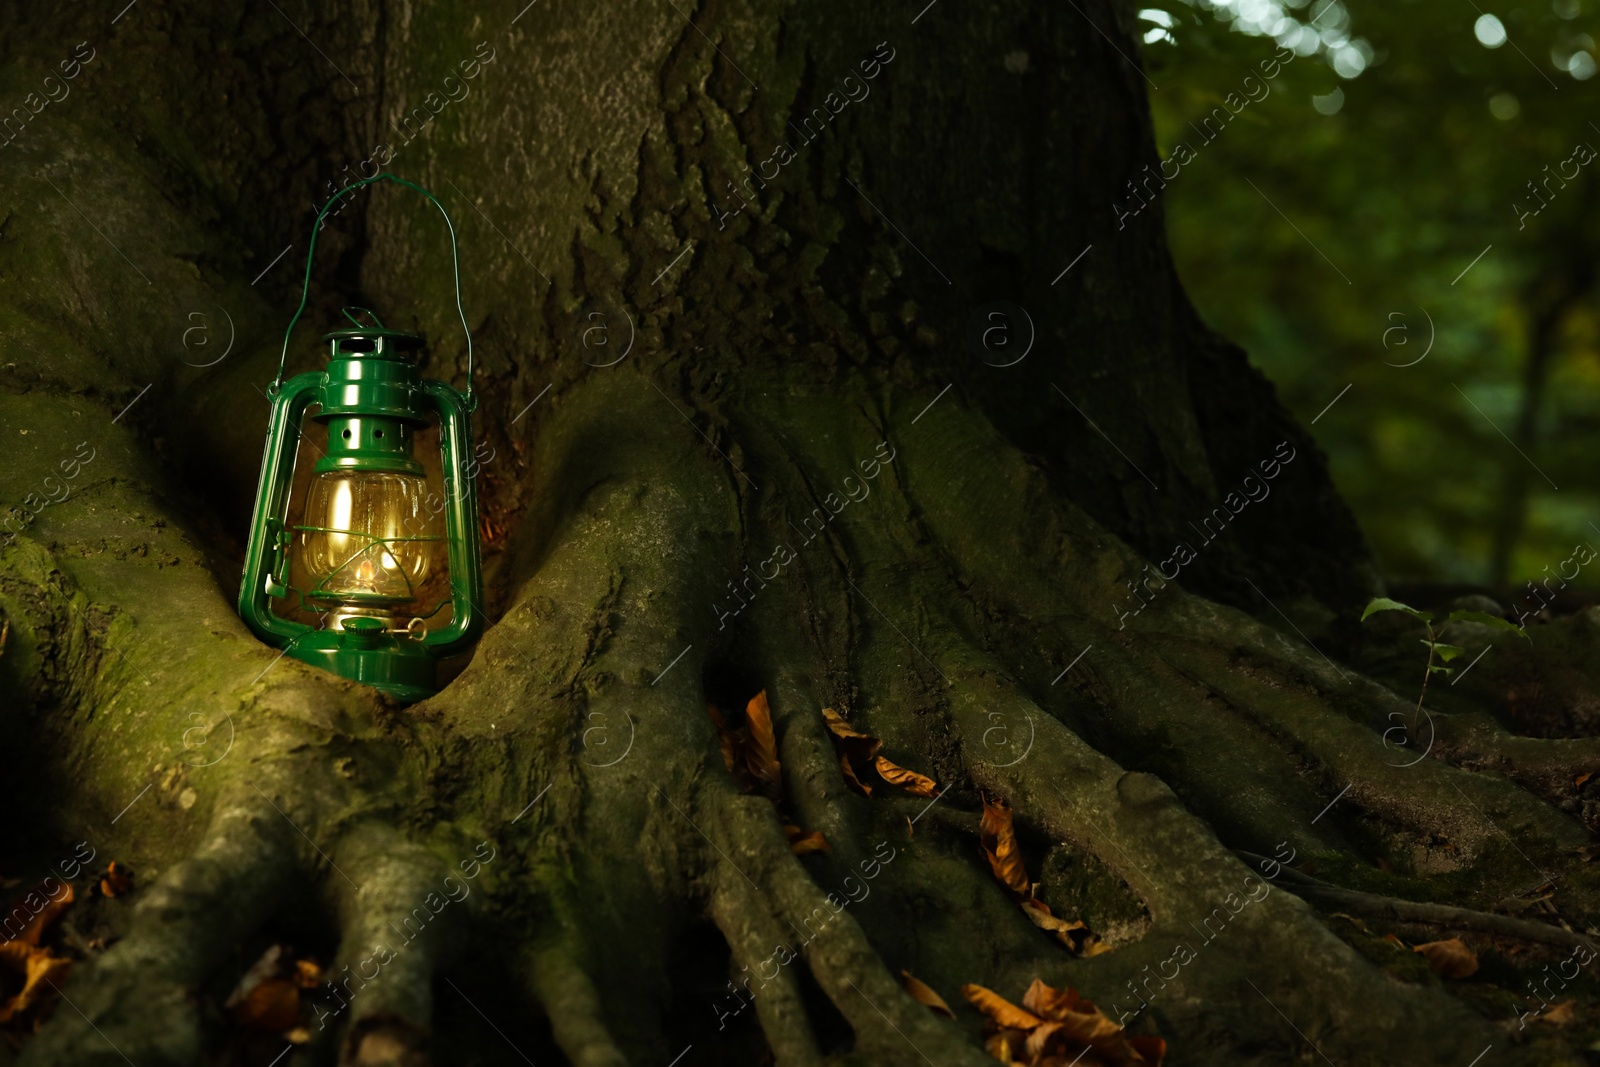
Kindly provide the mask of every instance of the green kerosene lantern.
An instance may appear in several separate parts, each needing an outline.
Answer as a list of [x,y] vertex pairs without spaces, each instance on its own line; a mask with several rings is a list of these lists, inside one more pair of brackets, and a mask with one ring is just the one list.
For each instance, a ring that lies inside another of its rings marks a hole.
[[[469,413],[477,406],[471,391],[471,336],[467,334],[468,384],[465,394],[440,381],[421,378],[416,365],[424,342],[420,335],[385,329],[370,312],[371,328],[346,311],[353,325],[324,335],[331,348],[327,368],[282,381],[290,337],[306,305],[317,233],[328,210],[342,197],[374,181],[389,180],[420,193],[438,208],[450,233],[457,308],[465,331],[455,233],[443,206],[422,187],[385,173],[354,183],[331,198],[314,223],[301,304],[287,330],[278,375],[268,391],[271,415],[239,597],[240,616],[261,639],[300,659],[406,700],[422,699],[435,693],[437,660],[468,648],[481,631],[481,578]],[[444,492],[432,491],[412,448],[437,416]],[[295,463],[302,437],[319,454],[303,494],[293,494]],[[441,541],[447,550],[448,576],[439,573]]]

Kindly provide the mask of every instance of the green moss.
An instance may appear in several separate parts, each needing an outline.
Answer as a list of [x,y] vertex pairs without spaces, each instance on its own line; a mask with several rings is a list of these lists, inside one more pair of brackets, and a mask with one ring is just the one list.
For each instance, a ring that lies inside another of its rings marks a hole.
[[1048,850],[1040,869],[1038,894],[1056,915],[1070,919],[1081,919],[1097,932],[1120,926],[1147,921],[1149,917],[1144,905],[1109,867],[1093,855],[1059,844]]

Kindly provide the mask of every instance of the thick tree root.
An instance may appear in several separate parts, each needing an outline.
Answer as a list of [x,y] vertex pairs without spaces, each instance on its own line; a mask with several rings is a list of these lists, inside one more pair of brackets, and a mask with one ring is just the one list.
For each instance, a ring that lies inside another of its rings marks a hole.
[[822,1061],[792,966],[797,954],[790,946],[795,937],[775,920],[760,893],[737,871],[723,870],[718,873],[709,911],[730,945],[738,979],[730,983],[726,1009],[719,1008],[719,1031],[724,1027],[727,1015],[737,1015],[752,1002],[779,1067],[819,1067]]
[[1492,768],[1514,776],[1519,780],[1551,786],[1571,786],[1575,777],[1600,772],[1600,741],[1594,738],[1541,738],[1520,736],[1506,729],[1485,712],[1434,714],[1430,722],[1436,733],[1438,750],[1444,758],[1456,763]]
[[856,1048],[891,1062],[912,1063],[929,1049],[944,1049],[942,1062],[973,1067],[986,1063],[983,1054],[971,1046],[951,1045],[951,1026],[911,999],[891,973],[842,899],[823,893],[788,848],[770,805],[761,799],[727,795],[717,804],[732,845],[729,855],[753,884],[766,887],[774,913],[795,932],[806,931],[798,948],[805,965],[855,1032]]
[[460,939],[467,883],[427,850],[407,842],[392,829],[368,823],[357,827],[344,837],[332,858],[339,872],[325,883],[337,899],[342,935],[339,954],[327,977],[331,1003],[317,1003],[316,1029],[328,1026],[330,1014],[344,1027],[341,1062],[352,1067],[411,1067],[424,1058],[431,1029],[435,973],[448,946]]
[[[1335,886],[1289,868],[1283,868],[1278,875],[1278,883],[1288,891],[1315,902],[1326,904],[1355,915],[1478,933],[1568,948],[1583,948],[1598,956],[1600,952],[1594,940],[1581,934],[1555,926],[1492,913],[1440,904],[1417,902]],[[1259,869],[1266,870],[1275,866],[1277,861],[1241,850],[1235,850],[1238,855]]]
[[535,950],[529,958],[532,990],[550,1018],[556,1041],[574,1067],[627,1067],[628,1060],[614,1042],[604,1021],[606,1015],[599,993],[587,972],[576,964],[568,947],[550,944]]
[[[1108,1004],[1140,1014],[1147,1002],[1165,1022],[1187,1033],[1206,1028],[1204,1017],[1213,1005],[1248,998],[1267,1001],[1277,1009],[1251,1016],[1262,1029],[1249,1037],[1236,1030],[1237,1038],[1252,1042],[1293,1040],[1284,1015],[1314,1043],[1334,1032],[1348,1062],[1425,1062],[1462,1053],[1469,1059],[1494,1038],[1487,1027],[1460,1005],[1434,990],[1396,988],[1327,931],[1298,899],[1272,890],[1271,880],[1244,866],[1152,775],[1123,772],[1035,708],[1040,725],[1033,751],[1024,763],[1005,769],[977,760],[971,767],[975,779],[1048,827],[1053,835],[1091,851],[1120,875],[1148,906],[1155,924],[1141,943],[1085,961],[1074,982]],[[979,732],[989,707],[1019,716],[1028,709],[1020,698],[995,687],[967,682],[965,671],[952,708],[967,735]],[[1381,1045],[1348,1031],[1346,1013],[1364,1016],[1385,1037]],[[1035,768],[1047,768],[1053,781],[1037,781]]]
[[189,1067],[203,1057],[196,988],[291,891],[300,867],[292,828],[267,804],[245,789],[220,800],[204,841],[193,857],[170,868],[138,899],[129,933],[94,963],[74,974],[62,994],[67,1007],[22,1054],[22,1067],[125,1065],[130,1059],[144,1067]]

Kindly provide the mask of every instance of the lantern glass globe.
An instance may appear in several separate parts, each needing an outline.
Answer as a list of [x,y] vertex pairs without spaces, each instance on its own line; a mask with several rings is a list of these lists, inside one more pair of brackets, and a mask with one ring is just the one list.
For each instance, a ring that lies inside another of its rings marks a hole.
[[422,476],[405,472],[358,470],[319,471],[314,477],[306,495],[298,556],[313,582],[312,598],[344,605],[353,610],[341,614],[373,614],[381,617],[413,601],[434,567],[437,547],[443,537],[440,516],[426,506],[427,484]]

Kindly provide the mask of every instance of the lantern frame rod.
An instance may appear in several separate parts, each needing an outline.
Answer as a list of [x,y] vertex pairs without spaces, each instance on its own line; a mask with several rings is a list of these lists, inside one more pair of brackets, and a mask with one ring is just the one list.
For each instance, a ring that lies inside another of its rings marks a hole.
[[308,302],[311,273],[318,234],[323,220],[335,203],[348,194],[362,187],[387,180],[418,192],[437,208],[444,220],[450,239],[457,309],[466,339],[468,362],[465,395],[468,411],[475,410],[476,402],[473,387],[473,353],[472,340],[461,297],[459,256],[455,228],[445,208],[431,192],[417,184],[387,172],[382,172],[372,177],[360,179],[340,190],[322,207],[314,221],[303,284],[301,301],[286,331],[276,376],[268,391],[270,396],[275,397],[282,386],[291,335]]

